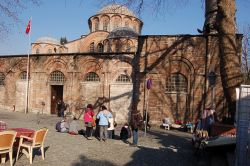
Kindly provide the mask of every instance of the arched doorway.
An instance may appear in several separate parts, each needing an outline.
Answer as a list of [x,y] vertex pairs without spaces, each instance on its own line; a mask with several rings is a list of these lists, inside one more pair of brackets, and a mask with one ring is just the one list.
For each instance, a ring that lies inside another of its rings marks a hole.
[[63,84],[65,80],[64,74],[62,72],[58,71],[55,71],[50,74],[51,96],[51,114],[57,114],[57,104],[59,100],[63,101]]

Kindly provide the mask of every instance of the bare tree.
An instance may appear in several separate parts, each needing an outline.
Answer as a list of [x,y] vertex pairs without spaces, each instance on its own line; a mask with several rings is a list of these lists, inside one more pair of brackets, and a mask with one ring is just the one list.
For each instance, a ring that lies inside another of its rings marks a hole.
[[40,0],[1,0],[0,3],[0,38],[2,39],[6,37],[10,33],[12,28],[18,24],[22,23],[21,22],[20,16],[21,12],[29,6],[32,5],[38,5],[40,4]]
[[249,66],[250,58],[249,52],[250,50],[250,25],[248,25],[248,26],[244,28],[243,32],[244,38],[243,36],[242,52],[242,69],[244,84],[250,84],[250,64]]
[[[105,5],[117,3],[123,5],[121,6],[126,6],[133,10],[136,14],[140,15],[143,11],[150,11],[150,12],[155,14],[156,15],[161,15],[168,11],[173,9],[177,7],[185,6],[190,0],[175,0],[174,2],[170,0],[102,0],[101,3],[101,5]],[[201,0],[201,2],[203,1],[205,0]]]
[[[213,15],[211,15],[212,21],[210,23],[211,19],[205,20],[203,31],[204,35],[209,34],[212,27],[213,33],[216,32],[219,38],[220,63],[220,71],[221,79],[224,95],[227,101],[228,105],[228,111],[232,118],[234,118],[236,107],[236,97],[235,88],[241,84],[242,80],[240,58],[237,54],[238,49],[236,39],[236,0],[201,0],[206,6],[206,11],[205,15],[210,15],[210,12],[213,11]],[[167,10],[171,0],[126,0],[122,1],[116,0],[103,0],[111,3],[122,2],[122,4],[135,7],[136,11],[140,13],[145,7],[146,3],[150,2],[153,7],[160,9],[155,11]],[[188,0],[181,0],[173,2],[176,4],[183,4],[188,2]],[[137,102],[133,101],[136,107]],[[234,68],[234,70],[231,69]]]

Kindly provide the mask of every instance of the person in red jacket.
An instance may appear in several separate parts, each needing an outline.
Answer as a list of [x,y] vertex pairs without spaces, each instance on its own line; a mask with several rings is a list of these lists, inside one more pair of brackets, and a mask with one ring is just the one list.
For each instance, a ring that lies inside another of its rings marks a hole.
[[93,124],[94,118],[92,118],[96,115],[95,114],[93,110],[93,106],[92,104],[88,104],[86,109],[84,113],[84,120],[86,128],[86,132],[85,136],[88,140],[92,139],[92,134],[94,125],[93,127]]

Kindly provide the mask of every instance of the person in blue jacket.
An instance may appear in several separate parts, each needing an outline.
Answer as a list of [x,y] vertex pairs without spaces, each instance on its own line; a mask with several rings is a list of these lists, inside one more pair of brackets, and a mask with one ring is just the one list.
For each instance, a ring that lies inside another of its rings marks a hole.
[[99,123],[100,135],[100,142],[101,140],[106,141],[108,137],[107,132],[107,130],[109,123],[108,119],[111,118],[112,118],[112,114],[107,110],[106,106],[102,105],[104,106],[101,106],[101,111],[97,114],[96,118],[99,119]]

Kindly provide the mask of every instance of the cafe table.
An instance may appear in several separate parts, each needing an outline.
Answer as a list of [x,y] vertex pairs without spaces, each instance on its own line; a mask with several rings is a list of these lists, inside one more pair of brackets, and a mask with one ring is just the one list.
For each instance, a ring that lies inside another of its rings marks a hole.
[[12,130],[17,132],[17,133],[16,137],[19,138],[20,138],[21,135],[29,137],[32,137],[35,131],[31,129],[23,128],[10,128],[7,130]]

